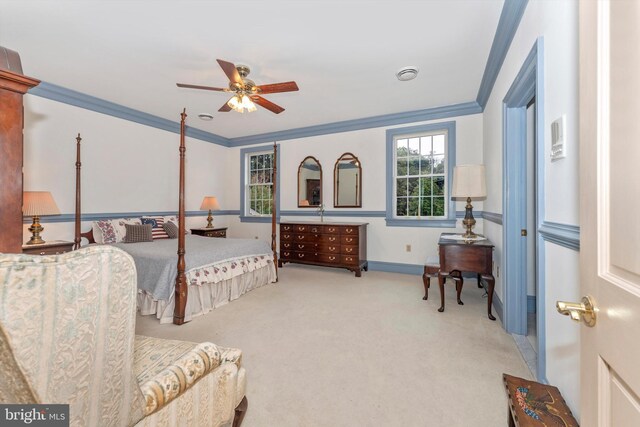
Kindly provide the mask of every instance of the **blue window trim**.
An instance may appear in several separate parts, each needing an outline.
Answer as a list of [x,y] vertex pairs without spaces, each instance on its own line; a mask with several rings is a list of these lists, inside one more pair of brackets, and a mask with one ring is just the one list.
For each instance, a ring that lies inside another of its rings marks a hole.
[[[456,121],[448,121],[424,125],[387,129],[386,134],[386,173],[387,177],[386,182],[386,226],[414,227],[428,227],[451,228],[455,227],[456,223],[456,209],[455,202],[451,197],[451,186],[453,173],[453,169],[456,163],[455,157],[456,149]],[[406,219],[394,218],[394,193],[393,189],[394,173],[394,137],[416,133],[437,131],[444,130],[448,131],[447,146],[447,192],[446,197],[449,201],[447,219],[436,219],[416,218]]]
[[[240,174],[240,218],[241,222],[263,223],[267,223],[271,222],[271,216],[249,216],[245,215],[245,193],[246,185],[245,181],[246,175],[246,155],[251,153],[262,152],[273,152],[273,145],[261,145],[240,149]],[[280,197],[279,184],[276,189],[276,219],[278,223],[280,220]],[[277,144],[278,149],[276,162],[278,166],[276,174],[277,184],[281,183],[280,178],[280,144]]]

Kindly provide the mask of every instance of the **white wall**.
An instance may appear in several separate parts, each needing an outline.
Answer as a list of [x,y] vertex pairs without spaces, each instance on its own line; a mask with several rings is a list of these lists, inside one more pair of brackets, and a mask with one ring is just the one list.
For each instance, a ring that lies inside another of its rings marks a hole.
[[[487,169],[487,187],[490,194],[484,205],[487,211],[502,213],[502,101],[525,59],[539,36],[544,38],[544,175],[546,190],[544,197],[546,209],[544,220],[574,225],[578,224],[578,110],[578,59],[577,1],[571,0],[540,1],[531,0],[528,4],[524,15],[501,70],[484,112],[484,156]],[[579,330],[556,313],[555,301],[559,299],[579,300],[579,271],[576,252],[546,242],[545,272],[546,292],[545,308],[547,372],[547,381],[559,387],[572,410],[579,415],[579,361],[578,354]],[[567,114],[567,158],[553,163],[549,160],[550,123],[562,115]],[[502,265],[502,226],[485,224],[487,234],[496,244],[496,259]],[[496,290],[502,300],[504,292],[501,277],[497,277]]]
[[[73,214],[75,210],[75,185],[76,135],[82,133],[82,213],[95,213],[176,211],[178,206],[179,160],[178,153],[179,135],[62,103],[27,94],[25,101],[24,154],[24,191],[50,191],[63,214]],[[187,137],[185,206],[187,210],[198,210],[203,197],[207,195],[217,195],[223,208],[226,204],[225,171],[226,148]],[[74,240],[73,222],[65,223],[43,223],[45,240]],[[187,226],[205,226],[203,217],[188,218]],[[216,218],[216,225],[224,224],[224,217]],[[24,225],[25,242],[30,234]],[[82,231],[87,231],[91,224],[85,223]]]
[[[359,158],[362,166],[362,211],[382,211],[386,209],[386,128],[369,129],[289,140],[280,142],[280,175],[281,211],[296,210],[309,213],[307,220],[319,219],[314,209],[297,209],[297,167],[306,156],[311,155],[318,159],[323,169],[323,198],[327,211],[338,212],[342,209],[333,208],[333,167],[337,159],[346,152],[350,152]],[[427,256],[436,254],[438,237],[443,232],[453,230],[440,228],[387,227],[383,217],[351,218],[327,217],[325,221],[351,221],[368,222],[368,260],[423,265]],[[428,122],[412,123],[405,126],[456,120],[456,163],[482,163],[482,115],[478,114]],[[231,224],[230,235],[263,238],[270,236],[270,224],[240,224],[238,219],[230,218]],[[228,160],[231,177],[240,179],[240,148],[232,148]],[[238,183],[227,196],[233,203],[224,209],[239,209]],[[482,210],[482,202],[474,202],[474,209]],[[283,220],[299,220],[304,218],[282,216]],[[478,221],[476,230],[482,233],[482,221]],[[458,203],[457,210],[464,210],[464,203]],[[405,245],[412,245],[412,252],[406,252]],[[346,211],[353,211],[359,208],[350,208]]]

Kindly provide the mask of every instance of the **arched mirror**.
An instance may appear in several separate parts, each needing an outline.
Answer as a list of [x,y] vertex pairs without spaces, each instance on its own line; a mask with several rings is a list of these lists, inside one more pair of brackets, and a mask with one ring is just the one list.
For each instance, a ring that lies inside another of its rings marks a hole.
[[362,203],[361,198],[362,176],[362,171],[361,164],[357,157],[351,153],[344,153],[336,162],[334,169],[334,207],[339,208],[346,208],[361,207]]
[[314,156],[307,156],[301,163],[298,170],[298,208],[313,207],[319,207],[322,203],[322,169],[319,161]]

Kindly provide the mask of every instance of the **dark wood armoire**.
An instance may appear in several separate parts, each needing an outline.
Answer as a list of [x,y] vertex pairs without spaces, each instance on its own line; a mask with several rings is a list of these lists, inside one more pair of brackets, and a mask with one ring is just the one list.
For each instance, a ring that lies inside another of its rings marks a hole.
[[23,75],[20,58],[18,53],[0,46],[0,253],[20,253],[23,239],[22,203],[23,187],[23,125],[24,121],[23,96],[29,89],[40,84],[39,80]]

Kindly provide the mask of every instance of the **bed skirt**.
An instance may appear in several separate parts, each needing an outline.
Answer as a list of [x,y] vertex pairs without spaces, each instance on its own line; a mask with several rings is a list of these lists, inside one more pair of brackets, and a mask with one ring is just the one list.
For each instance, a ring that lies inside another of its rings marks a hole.
[[[274,263],[270,262],[265,266],[216,283],[193,284],[188,286],[188,292],[185,313],[185,321],[191,321],[195,317],[205,314],[238,298],[247,292],[267,284],[275,282],[277,277]],[[139,291],[137,297],[137,307],[142,315],[150,315],[155,314],[161,323],[172,323],[175,304],[173,292],[169,300],[156,300],[149,294],[144,291]]]

